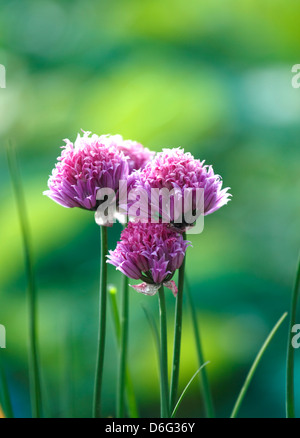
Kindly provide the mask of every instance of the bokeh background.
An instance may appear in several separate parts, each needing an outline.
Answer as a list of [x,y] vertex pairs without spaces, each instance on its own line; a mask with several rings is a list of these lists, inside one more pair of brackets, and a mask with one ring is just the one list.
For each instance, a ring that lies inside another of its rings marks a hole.
[[[45,415],[53,417],[88,417],[91,413],[96,348],[99,268],[99,230],[91,213],[77,209],[65,209],[42,195],[64,139],[74,140],[82,128],[100,134],[111,133],[137,140],[153,150],[181,146],[213,166],[233,195],[232,201],[213,215],[206,217],[203,234],[190,236],[194,247],[188,251],[187,270],[196,307],[206,359],[212,361],[207,367],[218,417],[228,417],[246,374],[261,344],[281,314],[289,308],[299,246],[299,188],[300,90],[291,87],[291,66],[299,62],[299,3],[290,0],[262,1],[181,0],[73,1],[0,1],[0,63],[6,66],[6,89],[0,89],[0,321],[7,329],[7,349],[1,350],[16,416],[30,417],[30,409],[27,367],[28,321],[23,251],[16,206],[6,160],[5,145],[9,139],[17,148],[26,198],[34,252],[38,291],[40,352],[42,365]],[[132,290],[130,297],[130,333],[129,362],[141,416],[159,416],[159,383],[155,345],[141,305],[158,317],[157,297],[144,297]],[[285,415],[285,359],[288,325],[286,320],[264,357],[243,403],[240,415],[246,417],[281,417]],[[110,312],[105,364],[104,415],[114,415],[117,362],[117,349]],[[198,367],[189,313],[186,306],[184,317],[180,388],[184,386]],[[204,408],[199,385],[195,379],[178,413],[182,417],[204,416]],[[174,300],[170,292],[167,298],[171,358]],[[300,353],[296,350],[296,402],[300,403]],[[118,223],[110,233],[109,247],[114,248],[121,229]],[[119,288],[121,277],[109,265],[109,281]]]

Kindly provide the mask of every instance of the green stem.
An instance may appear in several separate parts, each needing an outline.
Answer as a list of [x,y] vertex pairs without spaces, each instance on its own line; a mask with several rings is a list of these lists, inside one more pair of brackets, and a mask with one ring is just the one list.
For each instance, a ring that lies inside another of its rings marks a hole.
[[108,245],[107,244],[107,227],[103,226],[100,226],[101,238],[101,250],[100,273],[100,280],[99,303],[99,320],[98,343],[98,350],[97,355],[96,370],[94,390],[94,395],[93,414],[94,418],[101,417],[101,398],[103,374],[104,358],[105,347],[106,327],[106,309],[107,287],[107,270],[106,257]]
[[[184,284],[185,264],[186,254],[179,270],[178,287],[178,291],[176,299],[175,316],[174,336],[173,357],[173,361],[171,375],[170,404],[170,411],[172,412],[175,406],[177,399],[179,377],[180,355],[181,343],[182,321],[183,296]],[[186,232],[183,235],[184,240],[186,237]]]
[[117,401],[117,418],[124,418],[124,400],[125,386],[126,364],[127,355],[128,337],[128,315],[129,307],[128,284],[128,277],[124,275],[123,276],[122,300],[121,315],[121,335],[120,352],[119,373],[118,378]]
[[295,418],[295,412],[294,389],[294,349],[292,345],[292,338],[293,334],[292,329],[296,323],[297,303],[299,294],[300,278],[300,256],[299,258],[297,271],[294,286],[291,305],[291,314],[289,327],[288,340],[287,355],[286,394],[286,418]]
[[161,414],[161,418],[169,418],[168,394],[169,390],[168,385],[168,368],[167,345],[167,324],[166,309],[164,292],[164,288],[162,285],[159,290],[159,302],[160,324],[160,396]]
[[264,353],[271,341],[281,324],[286,317],[288,313],[284,313],[278,321],[270,333],[262,346],[253,363],[243,385],[236,402],[232,411],[231,418],[235,418],[236,417],[247,390],[255,372],[258,365]]
[[[202,348],[200,335],[199,328],[197,322],[196,310],[193,302],[192,297],[189,286],[187,276],[185,282],[186,286],[185,289],[187,297],[187,300],[190,311],[194,334],[199,367],[202,367],[205,362]],[[205,406],[206,414],[208,418],[214,418],[215,416],[211,392],[207,374],[206,367],[204,367],[200,375],[203,391],[203,395]]]
[[41,416],[41,388],[39,364],[38,354],[37,337],[36,297],[36,287],[34,271],[31,245],[25,200],[19,169],[15,152],[10,145],[7,150],[8,163],[14,189],[22,235],[28,286],[28,299],[29,321],[29,372],[32,413],[33,417],[38,418]]
[[1,398],[2,406],[3,410],[6,417],[7,418],[14,418],[13,410],[8,387],[7,381],[1,357],[2,353],[0,349],[0,383],[2,390],[2,400]]

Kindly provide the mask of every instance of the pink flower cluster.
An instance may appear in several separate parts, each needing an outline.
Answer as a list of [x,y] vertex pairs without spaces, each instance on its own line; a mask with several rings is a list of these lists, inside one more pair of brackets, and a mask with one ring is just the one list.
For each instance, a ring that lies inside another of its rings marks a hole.
[[[228,188],[222,189],[222,181],[219,175],[214,174],[212,166],[204,165],[204,161],[197,160],[189,153],[185,153],[183,149],[165,149],[154,157],[154,152],[131,140],[124,140],[121,135],[107,136],[98,136],[85,131],[81,137],[79,134],[74,144],[67,139],[56,165],[48,182],[49,189],[43,193],[62,206],[70,208],[77,207],[95,211],[102,202],[97,200],[97,190],[104,188],[112,189],[118,199],[119,192],[119,182],[128,180],[128,189],[142,189],[148,194],[147,198],[151,199],[151,189],[174,189],[182,200],[186,189],[192,190],[203,189],[203,214],[208,215],[219,209],[229,201]],[[134,218],[123,232],[115,250],[109,252],[108,261],[131,279],[143,279],[143,283],[134,287],[138,291],[152,296],[162,284],[170,288],[176,296],[177,289],[175,283],[171,280],[176,270],[181,266],[189,242],[185,241],[180,233],[193,224],[188,222],[177,224],[174,205],[171,213],[170,224],[138,222],[138,218]],[[197,210],[197,204],[192,204],[192,210]],[[159,208],[157,214],[161,218]]]
[[155,153],[136,141],[128,140],[124,140],[121,135],[105,136],[104,135],[99,137],[105,142],[108,142],[116,147],[120,151],[128,158],[129,174],[136,170],[143,169],[148,162],[153,158]]
[[121,235],[121,240],[119,241],[115,250],[109,252],[108,263],[113,265],[124,274],[130,278],[144,280],[144,283],[137,286],[132,286],[138,291],[148,295],[154,295],[162,283],[171,290],[176,297],[177,289],[175,283],[171,280],[175,272],[182,265],[186,250],[190,243],[184,240],[182,236],[172,230],[165,224],[159,224],[136,222],[129,222],[128,226],[124,229]]
[[[151,199],[151,190],[167,188],[170,192],[173,188],[175,195],[175,199],[183,203],[185,191],[191,190],[195,192],[198,189],[203,189],[203,215],[207,215],[213,213],[227,203],[231,195],[227,193],[228,188],[222,189],[222,181],[220,176],[214,173],[212,166],[204,165],[204,162],[194,158],[189,152],[185,153],[183,149],[177,148],[172,149],[165,149],[161,152],[157,154],[153,160],[149,161],[142,171],[135,172],[130,176],[128,184],[129,188],[138,190],[142,189],[146,191],[148,195],[148,199]],[[174,213],[176,209],[171,213],[170,222],[173,223],[177,221]],[[194,195],[192,210],[197,210],[196,199]],[[185,223],[181,229],[193,225],[190,223]],[[150,213],[150,207],[146,210]],[[130,207],[135,204],[131,202]],[[163,212],[159,211],[162,217]],[[182,204],[182,210],[185,208]]]
[[50,176],[48,182],[49,189],[43,193],[66,208],[78,207],[94,211],[98,207],[96,198],[97,192],[100,188],[109,188],[113,190],[117,193],[119,188],[119,180],[126,180],[128,176],[133,170],[142,168],[154,153],[145,148],[141,144],[128,140],[124,140],[120,135],[110,136],[98,136],[94,133],[91,137],[89,132],[84,132],[82,136],[78,135],[74,144],[67,139],[57,163]]

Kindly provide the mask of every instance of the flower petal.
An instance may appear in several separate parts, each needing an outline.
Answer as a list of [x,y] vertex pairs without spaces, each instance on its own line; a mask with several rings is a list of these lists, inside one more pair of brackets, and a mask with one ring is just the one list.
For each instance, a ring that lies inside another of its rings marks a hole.
[[160,287],[160,285],[151,285],[146,283],[142,283],[138,285],[129,285],[138,292],[146,295],[151,296],[155,295]]
[[176,297],[178,292],[178,289],[175,282],[173,281],[175,280],[169,280],[171,281],[164,282],[163,285],[172,291],[173,295],[175,296],[173,297]]

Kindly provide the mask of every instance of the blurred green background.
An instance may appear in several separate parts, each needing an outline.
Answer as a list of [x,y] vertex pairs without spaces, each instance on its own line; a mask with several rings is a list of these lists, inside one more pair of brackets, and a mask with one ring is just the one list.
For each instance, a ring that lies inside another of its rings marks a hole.
[[[0,206],[0,321],[7,329],[7,349],[2,351],[16,416],[30,416],[27,364],[27,325],[26,285],[21,234],[5,153],[5,144],[10,139],[17,148],[25,191],[34,250],[39,306],[39,336],[43,378],[45,415],[88,417],[91,413],[97,331],[99,263],[99,230],[91,213],[77,209],[65,209],[42,195],[64,138],[74,140],[81,128],[100,134],[110,133],[137,140],[153,150],[181,146],[214,167],[231,189],[232,201],[218,212],[205,218],[204,233],[191,236],[193,247],[188,253],[187,269],[197,310],[206,359],[212,361],[207,367],[218,417],[229,416],[246,374],[261,344],[281,314],[289,308],[299,246],[299,182],[300,90],[291,87],[291,67],[299,62],[299,3],[292,1],[182,1],[176,0],[78,1],[0,1],[0,63],[6,66],[6,89],[0,89]],[[145,417],[159,416],[159,386],[156,354],[152,336],[141,305],[147,306],[158,317],[157,297],[144,297],[132,290],[130,296],[130,336],[129,361],[141,415]],[[287,319],[263,358],[240,411],[243,417],[281,417],[285,415],[285,359],[288,325]],[[110,312],[105,364],[104,415],[114,415],[117,362],[117,351]],[[182,389],[198,367],[189,312],[185,307],[180,384]],[[203,416],[204,408],[198,382],[194,381],[178,413],[182,417]],[[174,298],[170,292],[167,297],[171,357]],[[300,403],[300,353],[296,353],[296,402]],[[121,229],[117,223],[110,233],[109,247],[114,248]],[[109,281],[119,287],[121,276],[109,265]]]

